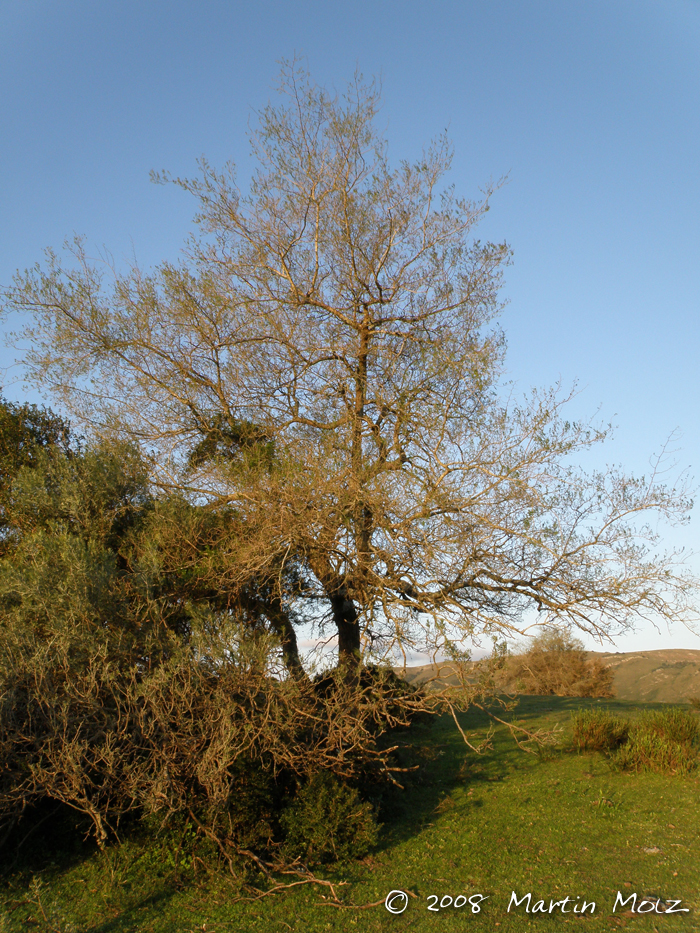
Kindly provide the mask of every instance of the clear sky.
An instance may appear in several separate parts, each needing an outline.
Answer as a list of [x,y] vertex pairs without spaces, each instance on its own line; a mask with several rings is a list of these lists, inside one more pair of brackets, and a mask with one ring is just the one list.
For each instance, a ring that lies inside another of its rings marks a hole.
[[[65,237],[83,233],[93,248],[107,247],[119,263],[134,256],[145,268],[176,257],[191,226],[194,206],[183,191],[149,184],[151,168],[192,176],[202,153],[216,166],[232,158],[249,175],[247,121],[271,97],[280,58],[302,57],[317,82],[342,89],[355,70],[383,79],[383,111],[391,157],[411,159],[433,137],[448,129],[456,147],[452,180],[460,193],[474,197],[488,180],[508,176],[479,232],[482,239],[507,239],[516,253],[503,293],[510,303],[501,319],[509,341],[508,373],[518,386],[579,383],[572,415],[595,413],[619,426],[615,440],[594,462],[621,462],[640,474],[674,430],[677,462],[700,479],[700,324],[700,0],[433,0],[356,0],[352,3],[213,0],[3,0],[0,17],[0,284],[9,285],[14,270],[34,264],[45,246],[59,247]],[[700,638],[678,629],[671,634],[645,629],[617,643],[620,650],[659,647],[700,647]],[[687,529],[666,534],[667,543],[700,551],[700,510]],[[11,367],[2,380],[9,399],[27,398],[18,369]],[[0,350],[0,367],[12,364],[11,351]]]

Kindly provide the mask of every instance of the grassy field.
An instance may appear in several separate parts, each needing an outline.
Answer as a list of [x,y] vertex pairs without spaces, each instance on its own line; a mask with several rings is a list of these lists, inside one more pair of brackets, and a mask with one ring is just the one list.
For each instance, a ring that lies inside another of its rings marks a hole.
[[[523,697],[513,717],[526,727],[560,728],[560,749],[545,757],[521,752],[502,726],[494,733],[494,751],[478,757],[467,750],[450,720],[414,729],[409,740],[423,763],[422,776],[404,791],[386,812],[381,846],[361,863],[337,868],[322,875],[333,882],[344,907],[333,906],[328,889],[307,886],[252,902],[234,902],[241,893],[227,876],[205,873],[191,855],[178,856],[175,836],[147,846],[134,839],[99,854],[87,847],[59,857],[51,853],[50,840],[27,843],[27,854],[3,875],[0,931],[33,930],[90,933],[198,931],[305,931],[484,931],[502,933],[539,929],[672,930],[687,933],[700,930],[700,778],[614,772],[603,754],[569,752],[571,712],[583,706],[604,706],[628,716],[636,709],[629,703],[544,697]],[[618,890],[624,898],[662,898],[656,910],[664,910],[676,899],[689,913],[631,915],[632,901],[612,912]],[[508,910],[513,891],[520,898],[531,892],[530,906],[571,898],[549,913],[526,911],[526,901]],[[398,889],[408,893],[408,905],[401,915],[392,915],[383,904],[388,892]],[[484,734],[489,720],[476,710],[463,718],[465,727]],[[438,906],[460,896],[479,906]],[[595,902],[595,912],[575,913],[585,902]]]

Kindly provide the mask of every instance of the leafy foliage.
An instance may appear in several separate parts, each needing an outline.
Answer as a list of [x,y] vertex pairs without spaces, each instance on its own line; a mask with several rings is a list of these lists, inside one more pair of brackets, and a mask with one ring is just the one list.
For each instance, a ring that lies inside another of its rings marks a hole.
[[340,781],[333,773],[324,771],[315,774],[307,784],[303,786],[282,816],[282,822],[286,832],[285,848],[291,857],[298,857],[309,864],[343,861],[363,858],[377,842],[378,828],[370,803],[363,803],[357,790]]
[[40,452],[49,448],[57,448],[66,454],[70,449],[71,436],[68,424],[49,410],[26,404],[13,404],[0,397],[0,554],[4,551],[17,530],[13,525],[8,509],[12,485],[21,469],[36,465]]

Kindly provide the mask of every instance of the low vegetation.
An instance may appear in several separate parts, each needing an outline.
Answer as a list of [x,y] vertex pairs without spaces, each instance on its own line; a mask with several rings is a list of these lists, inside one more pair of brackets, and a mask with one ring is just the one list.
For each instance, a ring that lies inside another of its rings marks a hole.
[[[586,925],[605,933],[633,924],[635,930],[648,933],[664,924],[683,931],[694,929],[700,904],[699,775],[632,772],[611,768],[608,755],[584,750],[572,754],[573,724],[583,711],[594,721],[603,714],[624,722],[659,721],[661,710],[638,711],[623,702],[524,696],[512,714],[521,728],[556,730],[559,748],[546,757],[523,753],[500,723],[491,736],[492,752],[479,756],[467,751],[449,716],[429,724],[415,724],[401,737],[403,765],[422,764],[401,790],[372,806],[372,815],[381,825],[377,841],[361,860],[347,860],[343,838],[336,836],[334,855],[322,837],[320,812],[304,816],[316,824],[316,854],[306,841],[304,852],[315,860],[320,885],[302,885],[259,898],[274,887],[262,871],[252,881],[258,892],[244,889],[218,861],[215,847],[188,821],[173,820],[164,827],[140,824],[124,829],[121,841],[100,849],[71,828],[69,814],[64,812],[51,839],[41,840],[37,831],[13,854],[6,851],[2,887],[5,931],[34,929],[68,933],[193,933],[199,931],[268,933],[288,929],[314,933],[400,929],[463,931],[518,933],[579,925],[573,915],[538,915],[508,908],[511,892],[545,898],[584,898],[597,904],[595,914],[586,916]],[[657,895],[667,903],[676,898],[692,912],[665,919],[612,908],[617,894]],[[348,798],[327,779],[320,779],[326,786],[313,796],[312,811],[321,798],[336,827],[342,826]],[[429,914],[430,895],[446,898],[487,894],[478,914],[451,905]],[[463,728],[476,738],[488,735],[492,722],[487,712],[475,709],[458,717]],[[390,918],[383,901],[394,888],[410,892],[405,915]],[[368,820],[360,834],[368,846],[372,830]]]
[[573,746],[577,751],[596,750],[610,753],[611,765],[622,771],[650,771],[663,774],[688,774],[697,771],[699,754],[698,743],[700,729],[697,718],[690,711],[677,707],[663,709],[647,710],[634,719],[618,716],[605,709],[579,709],[572,718]]
[[630,726],[629,720],[616,716],[608,710],[594,707],[577,711],[572,718],[573,746],[577,751],[611,751],[617,749],[628,739]]
[[699,730],[697,718],[687,711],[677,707],[672,709],[647,711],[630,725],[628,739],[617,751],[612,760],[617,768],[629,771],[651,771],[667,774],[690,774],[698,768],[698,742]]
[[281,820],[286,831],[285,850],[292,858],[299,859],[306,865],[314,866],[319,864],[344,862],[365,857],[377,842],[379,829],[372,804],[363,801],[357,789],[349,787],[329,772],[319,772],[305,785],[282,815]]

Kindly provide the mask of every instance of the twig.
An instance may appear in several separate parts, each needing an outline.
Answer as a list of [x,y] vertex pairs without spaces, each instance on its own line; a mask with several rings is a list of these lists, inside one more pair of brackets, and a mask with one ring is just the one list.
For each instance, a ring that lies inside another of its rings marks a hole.
[[447,704],[453,719],[466,745],[470,748],[477,754],[481,754],[483,750],[491,747],[489,740],[489,735],[479,746],[475,746],[470,742],[458,721],[453,705],[448,702]]
[[534,742],[541,747],[548,745],[554,744],[552,737],[554,733],[541,730],[535,732],[531,732],[523,727],[508,722],[495,715],[479,703],[475,703],[476,706],[497,722],[506,726],[516,742],[521,749],[529,753],[534,753],[531,748],[526,747],[525,743],[519,739],[515,733],[518,732],[522,733],[528,737],[525,741],[530,741]]
[[[323,906],[335,907],[341,909],[351,909],[364,910],[383,905],[386,901],[386,898],[378,901],[360,905],[345,904],[328,902],[320,905]],[[418,897],[413,891],[407,891],[406,893],[415,899]]]

